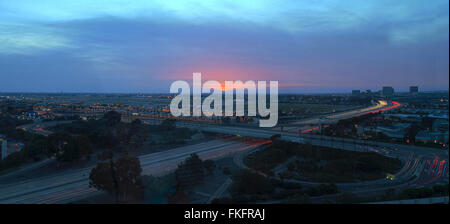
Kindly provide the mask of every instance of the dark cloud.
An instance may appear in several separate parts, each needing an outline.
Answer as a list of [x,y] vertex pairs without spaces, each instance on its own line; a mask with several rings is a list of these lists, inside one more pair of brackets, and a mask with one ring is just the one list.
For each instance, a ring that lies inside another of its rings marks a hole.
[[30,55],[0,55],[0,74],[7,79],[0,83],[1,89],[5,91],[66,91],[89,92],[168,92],[172,80],[189,78],[192,72],[202,72],[205,78],[222,80],[226,79],[279,80],[281,85],[289,83],[280,91],[299,92],[317,92],[348,91],[355,88],[363,88],[380,89],[382,85],[391,85],[398,89],[406,90],[408,85],[418,85],[425,89],[448,89],[448,39],[428,41],[420,39],[418,42],[399,44],[392,40],[393,25],[386,22],[368,23],[364,26],[336,31],[291,32],[273,27],[220,24],[176,24],[158,23],[137,19],[124,19],[106,17],[52,24],[52,28],[68,30],[73,47],[47,51]]

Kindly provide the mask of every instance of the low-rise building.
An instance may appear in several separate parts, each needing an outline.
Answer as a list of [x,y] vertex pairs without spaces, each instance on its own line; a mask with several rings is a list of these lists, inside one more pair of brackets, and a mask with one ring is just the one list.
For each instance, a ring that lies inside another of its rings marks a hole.
[[385,135],[391,138],[398,139],[403,139],[405,135],[406,131],[406,127],[392,126],[389,127],[385,126],[380,126],[378,127],[377,127],[376,131]]
[[419,92],[418,87],[419,86],[410,86],[409,91],[410,94],[417,94]]
[[449,133],[448,131],[444,132],[428,131],[420,131],[415,137],[415,141],[418,142],[427,143],[446,144],[448,144],[448,139]]
[[448,120],[444,119],[437,119],[433,122],[432,129],[434,131],[439,131],[444,132],[449,130],[449,124]]
[[394,95],[394,91],[393,87],[389,86],[384,86],[382,89],[382,95],[385,96],[390,96]]

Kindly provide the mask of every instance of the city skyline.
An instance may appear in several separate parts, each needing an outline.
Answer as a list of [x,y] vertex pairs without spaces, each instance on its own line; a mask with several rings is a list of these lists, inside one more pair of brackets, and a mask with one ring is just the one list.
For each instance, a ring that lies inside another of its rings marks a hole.
[[251,2],[213,1],[204,2],[194,1],[135,1],[131,4],[126,1],[78,1],[69,3],[47,0],[38,4],[28,1],[0,2],[1,15],[0,30],[0,88],[1,92],[156,93],[168,93],[170,85],[174,80],[189,80],[192,72],[202,72],[205,80],[279,80],[281,93],[349,93],[354,89],[378,91],[384,86],[391,86],[397,91],[407,93],[409,86],[419,86],[420,91],[448,90],[449,59],[448,50],[448,1],[399,1],[393,2],[377,1],[308,1],[304,2],[284,1],[276,4],[266,1]]
[[[393,88],[395,94],[400,94],[411,93],[411,88],[417,88],[417,92],[430,93],[444,92],[448,92],[448,89],[427,89],[423,90],[420,86],[405,86],[399,89],[395,87],[385,85],[387,86],[381,86],[378,88],[373,89],[369,88],[366,89],[357,87],[349,87],[348,89],[335,91],[331,90],[320,91],[312,92],[298,92],[282,91],[278,94],[283,95],[303,95],[338,94],[367,94],[371,95],[376,94],[383,94],[384,87]],[[166,95],[173,95],[176,93],[170,93],[170,91],[165,92],[137,91],[131,91],[127,92],[123,91],[111,92],[81,91],[65,91],[62,90],[58,91],[0,91],[1,94],[66,94],[122,94],[153,95],[161,94]],[[225,94],[225,82],[220,82],[222,89],[222,93]],[[192,80],[181,80],[186,82],[192,84]],[[283,85],[279,87],[283,90],[282,88],[290,85]],[[202,84],[206,82],[212,80],[203,80]],[[206,93],[202,93],[202,95],[210,95]],[[247,92],[244,93],[247,94]]]

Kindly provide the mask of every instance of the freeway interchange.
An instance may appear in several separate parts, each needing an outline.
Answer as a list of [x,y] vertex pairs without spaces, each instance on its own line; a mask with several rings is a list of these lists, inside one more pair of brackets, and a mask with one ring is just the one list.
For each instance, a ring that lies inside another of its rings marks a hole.
[[[422,147],[414,146],[371,141],[359,140],[307,134],[298,134],[287,132],[236,127],[222,127],[202,126],[196,128],[206,131],[227,134],[238,134],[244,136],[259,138],[269,138],[276,134],[280,134],[282,140],[303,143],[308,143],[313,145],[345,150],[368,152],[373,151],[391,157],[397,158],[403,161],[404,165],[403,169],[408,172],[402,172],[396,175],[394,180],[381,180],[381,184],[395,184],[407,181],[411,181],[414,176],[420,179],[427,179],[426,176],[432,177],[434,181],[426,182],[428,181],[417,182],[417,185],[421,186],[435,182],[440,178],[448,177],[448,151],[446,150]],[[426,168],[431,170],[426,175],[423,175]],[[371,185],[376,182],[368,182],[367,185]]]
[[[403,166],[399,172],[384,179],[366,182],[337,184],[340,189],[353,192],[360,192],[379,191],[394,187],[399,188],[411,186],[426,186],[439,181],[448,180],[448,151],[444,150],[413,146],[370,141],[340,138],[309,134],[293,133],[288,130],[282,131],[271,128],[263,129],[259,128],[228,126],[177,122],[177,126],[215,133],[237,136],[245,136],[260,139],[269,139],[275,135],[280,135],[281,140],[310,144],[344,150],[362,151],[367,152],[371,151],[402,160]],[[77,169],[71,169],[59,173],[12,183],[0,184],[0,203],[66,203],[75,201],[85,197],[91,196],[100,193],[95,189],[89,187],[89,174],[92,167]],[[240,141],[238,137],[229,137],[181,147],[165,151],[143,155],[139,157],[142,168],[142,174],[149,174],[157,176],[166,174],[176,169],[177,165],[191,154],[196,153],[203,159],[216,159],[227,155],[236,154],[242,155],[235,160],[238,165],[245,166],[242,162],[243,154],[268,142],[264,140],[251,143]],[[387,105],[378,105],[369,109],[342,113],[334,117],[341,119],[348,116],[356,116],[362,113],[369,113],[381,110],[392,109],[401,104]],[[43,129],[43,125],[36,126],[28,125],[20,128],[28,131],[46,135],[50,133]],[[316,185],[317,183],[291,180],[306,185]]]

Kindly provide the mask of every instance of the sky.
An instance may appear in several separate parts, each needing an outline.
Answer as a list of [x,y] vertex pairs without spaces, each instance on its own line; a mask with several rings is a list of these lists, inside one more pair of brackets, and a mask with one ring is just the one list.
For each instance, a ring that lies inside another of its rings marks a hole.
[[378,91],[384,86],[392,86],[398,91],[406,91],[410,85],[418,85],[421,90],[449,90],[449,2],[445,0],[426,1],[422,0],[280,0],[276,1],[260,0],[95,0],[0,0],[0,92],[94,92],[117,93],[167,93],[174,80],[192,80],[192,72],[201,72],[203,80],[256,80],[266,81],[279,80],[280,92],[293,93],[314,93],[349,92],[354,89]]

